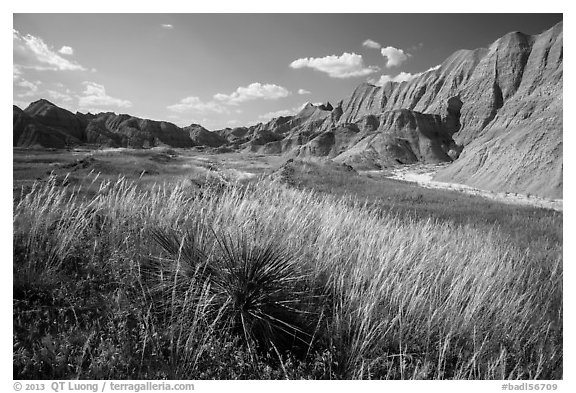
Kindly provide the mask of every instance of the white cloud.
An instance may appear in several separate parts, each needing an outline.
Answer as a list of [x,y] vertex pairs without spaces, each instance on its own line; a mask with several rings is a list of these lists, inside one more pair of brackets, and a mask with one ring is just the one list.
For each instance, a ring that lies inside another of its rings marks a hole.
[[29,102],[21,101],[23,100],[13,99],[13,105],[15,105],[19,107],[20,109],[24,109],[28,106]]
[[15,83],[15,85],[27,91],[25,95],[29,95],[33,94],[38,91],[38,86],[37,84],[24,79],[19,78]]
[[24,98],[28,98],[32,97],[37,99],[41,97],[48,98],[57,102],[63,102],[68,103],[72,101],[75,95],[73,91],[64,87],[63,83],[50,83],[57,90],[50,89],[45,86],[44,83],[38,80],[32,82],[25,79],[19,74],[14,74],[14,93],[15,97]]
[[16,80],[22,76],[22,72],[20,68],[16,65],[14,65],[13,68],[13,80]]
[[301,58],[294,61],[290,64],[290,68],[298,69],[308,67],[326,73],[331,77],[336,78],[346,78],[370,75],[380,69],[374,66],[365,67],[362,56],[354,53],[348,53],[346,52],[339,56],[333,55],[317,58]]
[[362,45],[369,48],[375,49],[379,49],[381,48],[381,44],[377,42],[370,39],[368,39],[364,41]]
[[174,29],[174,26],[170,24],[162,24],[161,27],[165,29]]
[[259,119],[268,121],[269,120],[282,116],[287,116],[294,115],[296,111],[292,110],[284,109],[286,110],[281,110],[265,113],[267,114],[259,115],[258,117]]
[[61,54],[66,55],[73,55],[74,53],[73,48],[69,46],[63,46],[57,51]]
[[414,74],[409,73],[405,72],[401,72],[397,75],[393,77],[389,75],[383,75],[377,80],[375,79],[369,80],[369,82],[376,85],[381,86],[388,82],[402,82],[411,80],[424,74],[431,71],[434,71],[440,68],[441,64],[431,67],[425,71]]
[[438,64],[438,65],[431,67],[422,73],[438,70],[436,69],[439,69],[441,66],[441,64]]
[[213,101],[204,102],[198,97],[194,96],[190,96],[180,100],[179,103],[167,106],[167,109],[173,112],[181,113],[190,112],[207,113],[205,112],[224,113],[229,113],[228,109],[217,103]]
[[300,95],[304,95],[311,94],[311,92],[307,90],[303,89],[300,89],[296,92]]
[[[297,114],[299,112],[311,102],[305,102],[303,103],[295,106],[290,109],[286,109],[269,112],[258,116],[259,119],[267,121],[277,117],[284,116],[289,116]],[[319,103],[318,105],[322,104],[323,103]]]
[[37,70],[80,71],[86,70],[84,67],[77,63],[69,60],[62,57],[46,44],[41,38],[33,36],[29,34],[25,35],[20,34],[17,30],[13,29],[13,63],[21,68],[28,68]]
[[388,68],[400,65],[408,59],[409,55],[405,53],[402,49],[399,49],[390,46],[381,49],[381,55],[387,58],[387,62],[386,67]]
[[243,102],[257,99],[272,100],[286,97],[292,94],[286,88],[273,84],[263,84],[256,82],[244,87],[238,87],[232,94],[225,94],[219,93],[214,95],[214,99],[228,104],[235,105]]
[[227,126],[231,126],[232,127],[241,125],[243,123],[240,120],[236,119],[230,119],[232,120],[227,120],[226,123]]
[[388,82],[399,82],[397,83],[408,81],[422,74],[414,74],[403,72],[402,72],[397,75],[393,77],[389,75],[382,75],[379,80],[372,80],[371,82],[376,85],[381,86]]
[[53,90],[48,90],[47,93],[50,98],[56,101],[67,102],[71,102],[73,99],[71,95]]
[[133,106],[130,101],[112,97],[107,95],[104,86],[93,82],[84,81],[83,84],[85,88],[83,95],[79,97],[78,102],[79,106],[83,109],[96,110],[106,109],[111,107],[122,108],[127,108]]
[[32,82],[23,78],[22,73],[14,67],[13,76],[13,92],[15,96],[22,98],[35,96],[39,91],[39,86],[43,82],[39,81]]

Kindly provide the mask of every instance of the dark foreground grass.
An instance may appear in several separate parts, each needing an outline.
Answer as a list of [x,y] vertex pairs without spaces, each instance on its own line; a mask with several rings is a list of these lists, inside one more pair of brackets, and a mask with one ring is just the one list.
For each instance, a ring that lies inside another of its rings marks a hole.
[[[344,180],[327,176],[310,184],[294,179],[297,189],[274,182],[261,182],[243,187],[216,182],[191,189],[186,181],[146,188],[122,179],[101,181],[92,175],[79,184],[68,184],[54,177],[38,184],[15,202],[14,213],[13,378],[174,379],[376,378],[385,379],[562,379],[562,254],[561,233],[554,235],[559,218],[548,212],[517,210],[515,221],[525,229],[514,232],[495,215],[482,213],[483,201],[469,204],[474,223],[443,212],[430,193],[411,208],[385,201],[395,192],[385,187],[375,193],[359,178]],[[87,195],[78,187],[86,182],[97,190]],[[550,223],[538,232],[533,220]],[[466,200],[459,200],[456,207],[464,209]]]

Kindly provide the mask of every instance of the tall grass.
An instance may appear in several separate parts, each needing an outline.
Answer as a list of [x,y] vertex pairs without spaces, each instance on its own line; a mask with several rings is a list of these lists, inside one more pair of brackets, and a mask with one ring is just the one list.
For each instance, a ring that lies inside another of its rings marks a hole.
[[[15,374],[21,378],[86,376],[118,378],[151,377],[194,378],[403,378],[530,379],[562,377],[562,267],[561,244],[547,251],[516,247],[497,226],[474,226],[404,217],[372,208],[351,199],[334,197],[263,181],[246,186],[208,187],[197,193],[182,184],[157,186],[144,190],[121,178],[102,182],[96,194],[84,199],[77,189],[58,186],[55,178],[36,186],[14,207],[15,345]],[[58,363],[65,352],[74,367],[64,365],[56,371],[41,364]],[[35,316],[48,320],[33,335],[26,331]],[[97,292],[98,306],[80,296]],[[55,356],[45,359],[47,342]],[[38,310],[54,310],[47,316]],[[63,322],[55,329],[55,320]]]

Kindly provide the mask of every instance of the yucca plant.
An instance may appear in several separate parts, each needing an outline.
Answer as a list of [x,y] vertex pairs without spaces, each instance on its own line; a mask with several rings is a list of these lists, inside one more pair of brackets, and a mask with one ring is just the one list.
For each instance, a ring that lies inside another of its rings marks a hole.
[[250,238],[240,231],[233,236],[229,234],[215,237],[220,249],[220,254],[217,260],[218,268],[211,278],[213,290],[221,304],[226,304],[226,313],[235,331],[240,332],[250,345],[252,341],[262,348],[301,349],[309,345],[311,336],[307,327],[311,321],[309,310],[312,298],[307,290],[307,275],[296,261],[272,239],[263,240],[257,236]]
[[213,266],[209,263],[212,254],[211,246],[202,227],[198,226],[193,226],[182,232],[171,229],[154,228],[148,231],[149,236],[166,254],[162,256],[151,256],[143,259],[140,265],[140,276],[146,295],[152,303],[156,315],[167,321],[171,325],[181,325],[181,318],[200,303],[202,307],[209,306],[204,303],[211,303],[205,289],[209,282]]
[[211,253],[210,246],[205,232],[201,226],[196,226],[193,228],[189,228],[183,233],[170,229],[162,229],[154,228],[149,231],[151,238],[164,250],[168,253],[171,259],[155,259],[148,267],[156,267],[158,273],[166,273],[169,275],[177,274],[189,278],[197,278],[202,281],[210,274],[211,267],[208,263],[209,257]]
[[[312,298],[307,290],[307,275],[293,257],[277,244],[278,240],[261,235],[248,236],[242,231],[220,235],[213,230],[208,231],[197,225],[193,230],[189,229],[182,234],[172,230],[151,230],[151,238],[169,255],[171,259],[158,259],[154,268],[146,271],[155,271],[156,279],[164,284],[154,287],[164,291],[165,297],[170,296],[171,312],[179,314],[186,311],[177,305],[183,302],[189,304],[192,287],[209,287],[210,296],[203,294],[202,301],[209,299],[212,308],[225,327],[242,338],[250,350],[307,350],[312,341],[309,326],[314,326],[310,311]],[[208,240],[207,233],[212,234]]]

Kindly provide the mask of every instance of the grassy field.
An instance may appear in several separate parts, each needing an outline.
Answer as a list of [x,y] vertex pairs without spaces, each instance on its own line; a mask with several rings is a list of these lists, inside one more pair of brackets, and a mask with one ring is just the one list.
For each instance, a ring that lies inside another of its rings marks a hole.
[[14,378],[217,379],[562,379],[562,215],[557,212],[504,205],[448,191],[422,189],[410,184],[360,176],[348,169],[319,162],[293,162],[274,172],[285,159],[278,157],[192,154],[166,151],[82,154],[72,160],[68,154],[27,152],[14,155],[14,354]]

